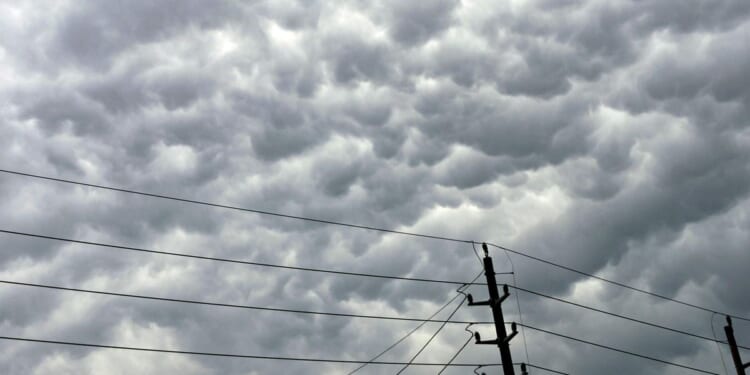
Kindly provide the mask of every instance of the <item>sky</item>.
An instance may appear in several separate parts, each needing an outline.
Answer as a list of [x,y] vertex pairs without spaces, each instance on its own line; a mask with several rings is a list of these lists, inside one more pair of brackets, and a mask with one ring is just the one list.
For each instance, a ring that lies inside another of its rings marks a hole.
[[[15,1],[0,2],[0,169],[286,214],[496,244],[575,269],[720,312],[750,318],[750,125],[750,2],[697,0],[329,1]],[[210,257],[406,277],[469,281],[482,270],[470,242],[454,242],[274,217],[0,173],[0,229]],[[38,288],[0,283],[0,336],[187,351],[367,361],[415,327],[418,322],[307,315],[166,302]],[[0,280],[220,303],[424,319],[457,295],[453,285],[316,273],[135,252],[0,233]],[[357,365],[208,357],[87,348],[0,339],[0,374],[346,374]],[[502,306],[508,320],[719,374],[734,373],[726,346],[513,290]],[[499,273],[498,281],[652,323],[723,340],[724,316],[635,292],[492,247],[489,252]],[[573,374],[684,374],[692,371],[527,329],[511,340],[513,359]],[[445,363],[469,337],[463,324],[447,324],[416,361]],[[407,362],[440,326],[430,322],[380,359]],[[469,344],[456,359],[456,363],[498,363],[497,347]],[[462,305],[454,320],[491,321],[489,307]],[[750,322],[734,320],[738,342],[750,346]],[[398,366],[367,365],[358,374],[394,374]],[[403,374],[435,374],[439,368],[409,367]],[[488,291],[476,284],[467,289],[480,300]],[[469,327],[492,339],[492,325]],[[450,368],[445,374],[468,374],[474,368]],[[460,298],[437,317],[444,320]],[[500,374],[498,366],[480,370]]]

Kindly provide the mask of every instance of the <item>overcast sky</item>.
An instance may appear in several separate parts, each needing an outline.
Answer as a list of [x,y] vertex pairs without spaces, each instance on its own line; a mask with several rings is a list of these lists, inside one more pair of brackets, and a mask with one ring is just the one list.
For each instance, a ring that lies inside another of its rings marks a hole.
[[[747,0],[572,1],[294,1],[5,1],[0,1],[0,168],[301,216],[493,243],[701,306],[746,317],[750,314],[750,4]],[[310,223],[75,186],[2,173],[0,177],[0,229],[217,257],[398,276],[469,280],[482,269],[470,245]],[[368,360],[418,323],[272,313],[0,285],[0,335],[189,351],[356,360]],[[155,296],[272,307],[425,318],[455,295],[455,286],[310,273],[153,255],[0,234],[0,279]],[[345,374],[356,366],[99,350],[0,340],[0,374]],[[717,344],[516,292],[503,304],[506,319],[718,373],[724,373]],[[497,272],[515,270],[518,286],[712,338],[711,313],[652,298],[495,249],[491,250]],[[528,330],[511,341],[514,359],[576,374],[680,374],[692,372]],[[461,324],[450,325],[418,357],[421,362],[446,362],[469,337]],[[438,327],[430,323],[381,359],[406,362]],[[469,344],[455,362],[499,363],[495,347]],[[463,307],[455,319],[491,320],[488,307]],[[735,321],[738,341],[750,346],[750,322]],[[361,374],[394,374],[397,366],[366,366]],[[713,316],[716,334],[723,340],[723,316]],[[406,374],[435,374],[438,368],[409,368]],[[487,290],[475,285],[469,290],[480,298]],[[489,339],[492,326],[476,326]],[[445,373],[471,374],[471,367]],[[728,350],[721,351],[732,373]]]

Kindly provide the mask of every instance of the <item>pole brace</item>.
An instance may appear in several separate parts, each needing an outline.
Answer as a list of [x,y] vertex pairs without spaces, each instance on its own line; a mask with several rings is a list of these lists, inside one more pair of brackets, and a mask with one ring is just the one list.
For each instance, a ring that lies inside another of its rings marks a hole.
[[497,302],[498,305],[502,303],[503,301],[509,297],[510,293],[509,294],[509,289],[507,284],[504,284],[503,287],[503,294]]
[[496,306],[500,304],[509,297],[510,293],[507,284],[503,284],[503,296],[501,296],[499,300],[493,302],[492,300],[487,300],[483,301],[475,302],[472,295],[470,294],[467,295],[468,305],[469,306],[489,305]]
[[502,343],[502,345],[506,345],[518,334],[516,322],[513,323],[511,323],[511,329],[512,331],[510,335],[505,337],[502,341],[497,339],[489,340],[482,340],[479,332],[474,332],[475,343],[478,344],[497,345]]
[[488,305],[490,305],[490,300],[475,302],[472,295],[468,293],[467,298],[468,302],[468,306]]
[[512,323],[511,324],[511,329],[512,331],[510,335],[506,336],[504,340],[503,339],[503,344],[506,345],[518,334],[517,327],[516,323],[514,322]]
[[500,341],[496,339],[492,340],[481,340],[481,337],[478,331],[474,333],[475,343],[478,344],[495,345],[499,344]]

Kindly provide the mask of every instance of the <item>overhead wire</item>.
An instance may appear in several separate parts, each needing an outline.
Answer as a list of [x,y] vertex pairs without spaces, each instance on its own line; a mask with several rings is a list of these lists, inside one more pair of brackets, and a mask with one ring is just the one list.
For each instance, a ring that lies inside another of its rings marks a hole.
[[683,368],[697,372],[716,375],[720,375],[720,374],[706,370],[677,363],[658,358],[629,351],[598,343],[551,331],[524,324],[524,326],[530,329],[551,335],[586,344],[632,356],[653,361],[672,366]]
[[469,336],[462,346],[459,349],[449,360],[443,368],[439,371],[437,375],[439,375],[443,373],[448,367],[448,365],[452,363],[460,354],[472,340],[474,338],[474,334],[470,331],[468,329],[471,325],[470,323],[465,329],[469,334]]
[[[369,230],[404,235],[458,242],[470,242],[473,246],[474,242],[441,236],[428,235],[414,232],[401,231],[327,220],[284,214],[273,212],[219,204],[214,203],[143,192],[75,181],[1,169],[1,172],[91,187],[183,202],[281,217]],[[698,305],[682,301],[653,292],[608,279],[524,253],[499,245],[488,243],[490,246],[569,271],[601,281],[658,298],[713,313],[720,313],[715,310]],[[646,356],[641,357],[686,368],[697,371],[706,372],[701,370],[669,362]],[[391,279],[406,279],[418,281],[441,282],[436,280],[396,277],[384,277]],[[257,262],[249,262],[215,258],[211,260],[229,261],[234,263],[257,264]],[[364,276],[366,275],[348,272],[336,271],[331,273],[346,274],[356,276]],[[209,257],[181,254],[179,256],[208,259]],[[676,330],[670,329],[668,330],[706,339],[700,336]],[[750,321],[750,319],[730,314],[726,314],[740,320]],[[284,266],[280,268],[298,269],[302,271],[302,267]],[[71,241],[84,244],[99,245],[85,241]],[[50,239],[61,239],[50,236],[40,236],[35,236]],[[3,230],[4,233],[17,234],[23,233]],[[562,336],[570,339],[582,342],[586,341],[566,336]],[[645,322],[638,322],[661,328],[666,328]],[[611,315],[636,321],[617,314],[609,314]],[[533,327],[528,328],[534,329],[549,333],[551,332]],[[127,248],[131,250],[144,251],[144,249]],[[598,344],[586,342],[593,345],[604,347]],[[614,351],[618,349],[606,347]],[[116,246],[122,249],[127,247]],[[636,355],[630,351],[628,354]],[[522,324],[521,327],[529,327]],[[157,252],[163,254],[167,252]],[[178,255],[172,253],[168,255]]]
[[[81,292],[104,295],[183,303],[270,311],[305,314],[386,320],[409,321],[419,321],[420,325],[375,358],[367,361],[352,362],[364,365],[371,364],[387,364],[387,363],[374,361],[380,356],[402,341],[415,331],[428,322],[440,322],[441,326],[410,361],[401,364],[408,367],[440,331],[447,323],[464,324],[493,324],[493,322],[479,322],[457,321],[450,320],[464,302],[462,301],[446,320],[434,320],[434,316],[454,301],[459,296],[456,295],[430,317],[426,319],[357,314],[337,313],[290,309],[274,308],[258,306],[229,304],[181,299],[159,297],[100,291],[87,289],[63,287],[43,284],[26,283],[0,279],[0,283],[13,285],[34,287],[67,291]],[[697,371],[705,371],[655,358],[642,355],[603,345],[523,324],[518,324],[523,327],[566,338],[611,350],[686,368]],[[661,328],[663,328],[690,335],[692,334],[675,330],[611,313],[600,310],[597,311]],[[465,286],[472,285],[482,272],[469,283],[464,283]],[[589,307],[567,301],[562,301],[582,307],[589,308]],[[24,341],[46,341],[44,340],[18,339]],[[514,289],[536,293],[518,287]],[[561,300],[555,297],[546,297]],[[533,367],[539,366],[529,365]]]
[[[372,278],[456,285],[463,285],[467,283],[461,281],[393,276],[376,274],[341,271],[307,267],[287,266],[275,264],[196,255],[134,247],[90,241],[77,240],[68,238],[0,229],[0,233],[72,243],[122,250],[190,258],[202,260],[214,261],[265,267],[288,269],[292,270]],[[711,341],[715,340],[708,337],[668,327],[623,315],[614,313],[531,290],[513,285],[513,289],[600,313],[681,334]],[[44,287],[62,289],[61,287],[43,286],[38,283],[38,287]],[[95,293],[114,295],[118,294],[98,291]],[[486,285],[486,283],[471,282],[471,285]],[[739,345],[738,347],[744,349],[750,349],[750,347]],[[723,341],[716,341],[720,343],[727,344]],[[74,288],[66,288],[70,291]],[[422,321],[416,319],[412,321]]]
[[[408,363],[403,366],[395,375],[399,375],[409,367],[409,366],[424,350],[439,333],[444,328],[447,323],[463,305],[467,298],[467,297],[463,292],[464,286],[458,288],[457,292],[463,294],[463,297],[460,302],[456,307],[445,320],[431,336],[411,358]],[[477,275],[470,283],[466,283],[469,285],[477,280],[484,272],[482,269]]]
[[[371,359],[375,360],[377,359],[405,340],[407,338],[418,330],[428,322],[425,320],[395,342],[389,346],[384,350]],[[452,298],[445,304],[436,311],[429,317],[426,319],[432,319],[461,295],[465,295],[461,290],[476,281],[476,277],[471,283],[465,283],[456,290],[456,295]],[[368,364],[363,364],[346,374],[349,375],[353,374]],[[474,243],[472,243],[472,247],[479,260],[481,265],[482,262],[476,250]],[[469,323],[470,325],[475,323]]]
[[417,331],[436,316],[443,310],[457,299],[461,295],[457,293],[448,301],[437,310],[430,316],[389,346],[378,354],[373,357],[367,362],[362,364],[358,367],[348,373],[347,375],[350,375],[355,373],[372,362],[376,360],[389,351],[395,347]]
[[[132,294],[77,288],[65,287],[47,284],[29,283],[0,279],[0,283],[11,285],[32,287],[64,291],[69,291],[112,296],[181,303],[236,308],[292,313],[331,316],[375,319],[405,321],[421,321],[419,325],[385,350],[370,360],[361,362],[361,366],[354,370],[350,374],[369,364],[383,364],[375,360],[397,345],[425,324],[432,322],[438,322],[442,323],[441,327],[433,336],[430,340],[448,323],[461,324],[491,324],[494,322],[482,321],[469,322],[467,321],[454,321],[449,319],[455,314],[457,308],[447,320],[438,320],[432,319],[440,312],[459,297],[459,294],[450,299],[447,303],[426,319],[368,315],[358,314],[338,313],[291,309],[276,308],[247,305],[242,305],[182,299],[160,297]],[[478,285],[475,281],[482,273],[480,272],[471,282],[462,284],[463,286]],[[23,341],[48,341],[17,338]],[[554,369],[549,371],[557,372]]]
[[[607,315],[626,320],[672,332],[712,342],[727,344],[727,342],[706,336],[657,324],[639,319],[624,315],[589,306],[578,303],[561,298],[552,296],[520,287],[516,286],[509,286],[509,288],[541,297],[549,299],[570,305]],[[737,346],[746,349],[750,349],[750,347]]]
[[565,375],[570,375],[567,373],[563,372],[545,367],[536,365],[530,363],[526,363],[527,366],[530,367],[554,373]]
[[[525,332],[525,328],[521,325],[521,330],[524,348],[526,358],[526,362],[530,361],[526,337]],[[515,271],[515,267],[510,256],[507,251],[504,252],[511,266],[512,278],[514,288],[517,284]],[[520,301],[520,297],[516,293],[515,298],[519,316],[519,322],[523,324],[523,316]]]
[[0,169],[1,173],[10,174],[76,185],[137,195],[206,206],[258,214],[292,219],[318,223],[380,232],[446,241],[464,243],[469,243],[470,241],[442,236],[424,234],[413,232],[395,230],[370,226],[354,224],[330,220],[314,218],[297,215],[286,214],[264,210],[247,208],[204,201],[177,197],[140,191],[78,181],[70,179],[58,178],[23,172],[4,169]]
[[481,266],[482,265],[483,267],[483,261],[480,256],[476,248],[475,243],[473,240],[472,243],[471,241],[473,251],[478,260]]
[[244,309],[313,315],[382,320],[401,321],[432,323],[469,324],[469,323],[482,324],[488,324],[493,323],[488,321],[481,322],[465,321],[452,321],[436,320],[431,318],[425,319],[420,318],[389,316],[385,315],[373,315],[316,311],[296,309],[277,308],[261,306],[232,304],[192,300],[150,296],[135,294],[129,294],[87,289],[64,287],[44,284],[20,282],[8,280],[0,280],[0,284],[23,286],[85,293],[103,295],[168,302],[191,304]]
[[[10,336],[0,336],[0,339],[27,342],[49,344],[106,349],[113,349],[134,351],[164,353],[202,356],[223,357],[269,360],[292,361],[330,363],[355,364],[363,363],[367,361],[337,359],[317,358],[292,357],[288,356],[275,356],[210,352],[172,350],[126,346],[97,344],[67,341],[38,339]],[[383,365],[404,365],[404,362],[394,361],[375,361],[370,364]],[[446,363],[413,362],[411,366],[444,366]],[[471,363],[454,363],[449,365],[453,367],[475,367],[483,364]]]
[[[464,240],[455,238],[388,229],[280,213],[276,212],[246,208],[145,192],[77,181],[2,169],[0,172],[41,179],[145,196],[201,205],[293,219],[402,235],[465,243],[474,243],[474,241]],[[712,313],[720,313],[716,310],[672,298],[653,292],[608,279],[505,247],[488,242],[490,246],[521,256],[604,282],[661,299],[669,301]],[[696,371],[713,374],[707,371],[611,347],[521,324],[524,327],[573,340],[655,361]],[[261,265],[260,263],[155,251],[122,246],[107,246],[107,247],[172,255],[237,263]],[[84,346],[93,346],[87,344],[28,339],[1,336],[0,339],[18,340]],[[700,336],[668,328],[610,313],[612,315],[657,327],[697,337],[706,338]],[[388,279],[451,283],[444,280],[440,280],[379,276]],[[379,277],[372,275],[339,271],[319,271],[356,276]],[[143,348],[134,348],[99,345],[94,346],[101,347],[135,350],[151,350]],[[154,351],[190,354],[215,355],[206,353],[154,350]],[[729,314],[725,314],[739,320],[750,321],[750,318]],[[93,242],[72,240],[70,242],[93,245],[102,245]],[[61,238],[51,236],[31,235],[35,237],[60,240]],[[30,234],[5,230],[0,230],[4,233],[26,235]],[[282,266],[275,266],[281,268],[305,270],[301,267]],[[449,321],[445,321],[428,342],[441,330]],[[249,358],[265,358],[272,359],[277,357],[249,356],[242,356]],[[149,299],[171,300],[173,303],[179,300],[150,297]],[[321,313],[321,315],[342,315],[334,313]],[[294,360],[319,361],[316,359],[298,359]],[[227,304],[204,303],[206,304],[230,306]],[[404,368],[414,363],[412,359]],[[262,264],[271,267],[275,265]],[[356,363],[349,360],[347,363]],[[397,318],[400,320],[409,318]],[[714,338],[714,342],[720,342]],[[457,308],[451,315],[455,314]],[[421,350],[414,357],[420,354]]]
[[[553,373],[565,375],[569,375],[569,373],[556,370],[541,366],[531,364],[527,363],[514,363],[514,366],[519,366],[523,364],[524,364],[528,367],[530,367],[534,368]],[[502,366],[502,364],[493,364],[491,365],[480,365],[476,367],[473,371],[475,375],[480,375],[477,371],[484,367],[491,367]]]
[[[379,365],[414,365],[423,366],[430,365],[450,367],[454,358],[446,364],[429,364],[413,362],[416,356],[409,362],[377,361],[378,358],[404,340],[410,335],[427,323],[441,323],[441,328],[432,335],[431,340],[447,323],[466,324],[493,324],[493,322],[478,322],[456,321],[450,320],[457,309],[445,320],[435,320],[434,317],[457,299],[460,295],[456,295],[429,317],[425,319],[365,315],[338,313],[331,313],[302,310],[281,309],[243,305],[238,305],[166,298],[96,291],[86,289],[70,288],[38,284],[15,282],[0,279],[0,283],[81,292],[155,300],[237,308],[242,308],[294,313],[335,316],[391,320],[410,321],[420,321],[420,325],[379,354],[373,358],[366,361],[346,361],[310,359],[300,359],[284,357],[275,357],[218,353],[190,352],[155,349],[136,348],[94,344],[23,338],[3,336],[0,339],[34,342],[105,348],[163,352],[170,353],[249,358],[270,359],[282,359],[319,362],[330,362],[360,364],[361,366],[348,374],[352,374],[362,367],[372,364]],[[527,364],[531,367],[535,367],[557,373],[564,373],[535,365]]]
[[[379,232],[461,243],[474,243],[474,241],[444,236],[432,235],[377,227],[309,217],[298,215],[285,214],[277,212],[222,204],[192,199],[176,197],[162,194],[150,193],[141,191],[85,182],[69,179],[59,178],[6,169],[0,169],[0,173],[8,174],[88,187],[131,194],[174,201],[265,215],[345,227],[368,230]],[[488,245],[543,263],[604,282],[641,293],[708,312],[715,312],[730,316],[739,320],[750,321],[750,318],[721,312],[710,308],[672,298],[666,296],[602,277],[538,257],[495,244],[487,243]]]
[[[438,283],[456,285],[461,285],[466,284],[460,281],[396,276],[353,272],[305,267],[290,266],[252,261],[214,257],[150,249],[138,247],[119,245],[93,241],[79,240],[63,237],[30,233],[5,229],[0,228],[0,233],[72,243],[130,251],[189,258],[221,262],[294,270],[352,276],[397,280],[414,281],[432,283]],[[475,284],[477,285],[487,285],[486,284]]]
[[750,318],[747,318],[730,314],[722,313],[712,309],[695,304],[679,300],[656,293],[615,281],[582,271],[534,256],[502,246],[490,243],[486,243],[490,246],[549,265],[588,277],[620,287],[648,295],[664,300],[712,313],[720,313],[724,315],[728,315],[739,320],[750,321]]
[[[4,340],[45,344],[91,348],[106,349],[173,354],[247,359],[270,360],[301,362],[324,363],[355,364],[367,363],[377,365],[387,365],[400,366],[405,364],[405,362],[397,361],[368,361],[339,359],[317,358],[294,357],[290,356],[276,356],[245,354],[174,350],[115,345],[97,344],[69,341],[37,339],[13,336],[0,336],[0,340]],[[448,367],[489,367],[502,366],[502,363],[450,363]],[[446,365],[445,363],[429,362],[412,362],[410,366],[418,366],[441,367]],[[528,367],[533,367],[560,374],[565,374],[565,373],[538,366],[527,364]]]

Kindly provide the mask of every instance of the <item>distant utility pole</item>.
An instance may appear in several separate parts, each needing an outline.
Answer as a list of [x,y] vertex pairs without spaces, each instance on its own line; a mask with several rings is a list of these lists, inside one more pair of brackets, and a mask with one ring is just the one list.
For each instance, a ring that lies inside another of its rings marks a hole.
[[746,375],[745,369],[750,366],[750,362],[743,364],[734,335],[731,318],[728,316],[726,316],[727,324],[724,328],[727,339],[730,349],[734,364],[738,375]]
[[507,284],[503,288],[503,297],[499,296],[492,259],[488,254],[488,249],[486,243],[482,244],[485,256],[483,260],[485,273],[490,298],[486,301],[474,302],[471,293],[467,297],[469,306],[484,305],[489,305],[492,311],[497,338],[493,340],[482,340],[478,332],[475,332],[475,339],[477,344],[484,344],[497,345],[499,348],[504,375],[515,375],[509,344],[512,338],[518,333],[515,322],[511,324],[512,332],[509,336],[505,330],[505,323],[501,306],[502,303],[509,295]]

